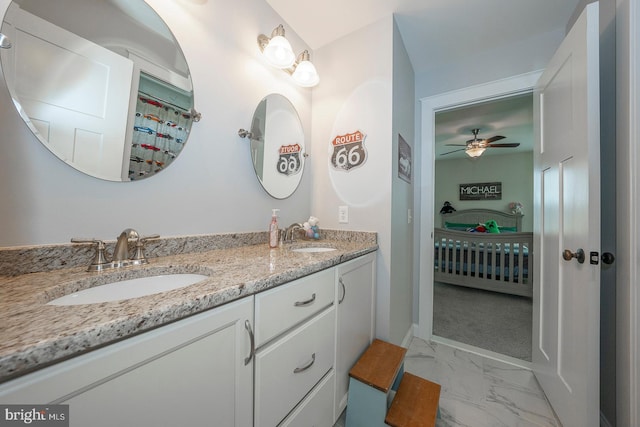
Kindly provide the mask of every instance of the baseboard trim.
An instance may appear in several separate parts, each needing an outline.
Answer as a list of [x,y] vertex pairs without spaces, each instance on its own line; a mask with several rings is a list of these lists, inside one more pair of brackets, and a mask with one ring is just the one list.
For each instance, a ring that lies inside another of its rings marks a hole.
[[412,325],[407,331],[403,340],[401,344],[401,347],[408,348],[414,335],[414,331],[417,325],[413,324]]

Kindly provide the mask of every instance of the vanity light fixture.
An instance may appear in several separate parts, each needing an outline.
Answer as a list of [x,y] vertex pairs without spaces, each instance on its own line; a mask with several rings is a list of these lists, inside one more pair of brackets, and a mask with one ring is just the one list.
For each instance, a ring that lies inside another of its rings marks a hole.
[[283,25],[281,24],[272,31],[271,37],[268,37],[261,33],[258,37],[258,44],[267,61],[274,67],[285,69],[291,67],[295,62],[296,57],[289,42],[285,37],[285,31]]
[[290,44],[284,36],[285,32],[283,25],[281,24],[273,30],[270,38],[261,33],[258,37],[258,44],[261,51],[269,63],[274,66],[282,69],[291,75],[294,81],[299,85],[305,87],[312,87],[318,84],[320,79],[316,69],[310,60],[310,55],[308,50],[303,51],[296,59]]
[[310,60],[309,52],[306,50],[298,56],[295,65],[295,67],[292,73],[293,80],[299,85],[305,87],[313,87],[319,83],[319,76],[315,67]]

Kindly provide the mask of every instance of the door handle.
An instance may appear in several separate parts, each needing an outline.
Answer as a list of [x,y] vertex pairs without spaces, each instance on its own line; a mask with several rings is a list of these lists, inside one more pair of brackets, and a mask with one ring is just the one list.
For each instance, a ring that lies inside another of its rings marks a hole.
[[583,249],[580,248],[579,247],[575,253],[568,249],[564,250],[562,255],[563,259],[567,261],[571,261],[573,258],[577,258],[578,263],[583,264],[585,261],[585,253]]
[[299,301],[294,303],[294,306],[297,307],[305,307],[310,305],[314,302],[316,298],[316,294],[314,292],[309,300],[303,301]]
[[338,304],[341,304],[346,296],[346,287],[343,281],[342,277],[339,278],[339,283],[341,286],[343,291],[343,295],[342,296],[339,300]]
[[316,355],[314,352],[312,355],[311,361],[304,366],[295,368],[293,372],[295,374],[301,373],[309,369],[315,362]]
[[255,343],[254,334],[251,327],[249,320],[245,320],[245,328],[247,331],[249,335],[250,341],[250,352],[248,356],[244,359],[244,362],[245,366],[248,365],[253,358],[255,353]]
[[609,265],[613,264],[615,260],[615,256],[611,253],[609,252],[605,252],[601,254],[601,259],[603,263]]

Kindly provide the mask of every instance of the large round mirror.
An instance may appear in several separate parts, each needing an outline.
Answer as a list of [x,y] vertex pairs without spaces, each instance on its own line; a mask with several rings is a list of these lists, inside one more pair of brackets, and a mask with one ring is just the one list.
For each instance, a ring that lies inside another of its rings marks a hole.
[[0,30],[13,46],[1,50],[0,57],[3,74],[16,108],[25,122],[44,145],[59,158],[79,171],[98,178],[113,181],[130,181],[149,177],[163,170],[171,164],[183,149],[193,122],[199,118],[193,107],[193,92],[190,74],[184,55],[168,27],[152,8],[141,0],[15,0],[9,4]]
[[279,94],[270,94],[259,103],[254,113],[251,126],[251,130],[248,134],[253,164],[256,175],[264,189],[273,197],[277,199],[283,199],[289,197],[297,188],[301,180],[304,167],[305,155],[304,133],[301,122],[295,108],[287,98]]

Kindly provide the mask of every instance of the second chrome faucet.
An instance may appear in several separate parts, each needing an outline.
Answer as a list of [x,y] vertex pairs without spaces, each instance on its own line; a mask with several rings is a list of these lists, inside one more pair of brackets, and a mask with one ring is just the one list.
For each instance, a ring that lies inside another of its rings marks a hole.
[[[137,231],[128,227],[119,235],[114,248],[112,259],[110,261],[106,254],[106,246],[102,240],[75,238],[71,239],[71,243],[91,243],[96,244],[96,253],[88,269],[90,271],[100,271],[111,268],[118,268],[133,265],[140,265],[148,263],[144,251],[144,245],[148,240],[159,239],[159,234],[141,237]],[[129,245],[132,239],[135,244],[132,256]]]

